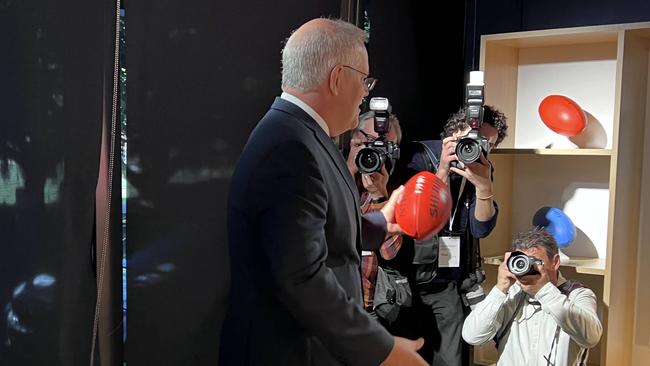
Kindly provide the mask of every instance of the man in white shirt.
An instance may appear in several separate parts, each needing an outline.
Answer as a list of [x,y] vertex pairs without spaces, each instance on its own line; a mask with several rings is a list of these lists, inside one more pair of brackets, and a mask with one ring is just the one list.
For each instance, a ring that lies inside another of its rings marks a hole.
[[[597,344],[602,334],[602,326],[596,312],[596,296],[590,289],[584,287],[578,282],[564,279],[559,272],[560,260],[557,245],[552,236],[543,229],[535,228],[517,235],[511,248],[530,257],[533,272],[517,277],[511,272],[506,264],[511,254],[506,252],[503,264],[499,265],[497,283],[485,299],[477,305],[464,322],[462,334],[466,342],[473,345],[480,345],[492,340],[496,340],[499,356],[498,365],[534,366],[543,366],[586,365],[588,350]],[[522,256],[523,263],[530,259]]]

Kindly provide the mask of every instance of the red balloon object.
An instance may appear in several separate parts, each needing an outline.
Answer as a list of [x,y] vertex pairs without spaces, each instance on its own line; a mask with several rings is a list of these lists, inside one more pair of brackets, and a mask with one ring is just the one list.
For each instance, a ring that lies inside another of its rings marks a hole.
[[418,240],[424,240],[429,238],[439,232],[448,221],[451,213],[452,201],[451,195],[448,186],[434,174],[425,170],[411,177],[404,186],[404,192],[401,200],[396,203],[395,212],[396,221],[401,227],[406,234]]
[[566,96],[558,95],[549,95],[542,100],[538,108],[539,115],[546,126],[556,133],[569,137],[575,136],[582,132],[585,128],[587,123],[587,119],[585,114],[581,107],[574,101]]

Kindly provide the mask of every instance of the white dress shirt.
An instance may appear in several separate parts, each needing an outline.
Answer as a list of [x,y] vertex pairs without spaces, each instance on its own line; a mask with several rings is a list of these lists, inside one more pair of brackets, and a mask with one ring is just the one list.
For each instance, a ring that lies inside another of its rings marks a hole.
[[[477,345],[486,343],[499,335],[498,349],[499,357],[497,365],[510,366],[555,366],[586,365],[588,350],[597,344],[602,333],[602,325],[596,313],[596,296],[589,288],[576,288],[567,296],[561,293],[559,289],[551,283],[546,283],[533,298],[522,291],[521,287],[516,284],[512,285],[506,295],[495,286],[482,302],[478,303],[465,321],[462,332],[463,337],[468,344]],[[567,281],[558,274],[558,286]],[[512,324],[506,329],[512,318]]]
[[280,97],[280,98],[288,101],[294,104],[303,110],[312,117],[325,132],[330,137],[328,126],[323,118],[312,108],[307,104],[297,97],[293,95],[286,92],[283,92]]

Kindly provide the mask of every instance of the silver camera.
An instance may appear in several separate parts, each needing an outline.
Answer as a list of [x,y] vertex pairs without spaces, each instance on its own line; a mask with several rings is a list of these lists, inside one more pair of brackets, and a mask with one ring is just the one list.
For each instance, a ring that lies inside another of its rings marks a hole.
[[529,256],[524,253],[520,251],[513,251],[506,264],[509,271],[513,274],[518,277],[534,274],[539,274],[539,271],[535,268],[535,264],[543,265],[543,261],[533,256]]

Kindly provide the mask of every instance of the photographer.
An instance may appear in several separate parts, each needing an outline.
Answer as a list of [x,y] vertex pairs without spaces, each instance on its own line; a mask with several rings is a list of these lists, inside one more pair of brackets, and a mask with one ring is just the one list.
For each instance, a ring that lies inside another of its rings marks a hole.
[[[425,141],[415,144],[420,148],[412,154],[411,158],[403,159],[407,165],[401,168],[400,177],[403,182],[419,171],[428,170],[433,172],[450,187],[453,203],[450,219],[441,232],[429,243],[416,243],[414,256],[402,259],[400,254],[396,260],[401,263],[397,268],[403,273],[415,273],[414,292],[419,294],[421,305],[417,303],[417,319],[411,326],[416,328],[421,324],[434,323],[433,328],[414,330],[425,335],[424,357],[432,359],[432,365],[448,365],[457,366],[469,363],[469,347],[462,345],[461,334],[463,320],[471,305],[480,300],[482,295],[480,285],[484,278],[481,266],[478,239],[486,237],[496,225],[498,210],[493,198],[492,183],[492,167],[485,155],[505,138],[507,128],[505,115],[491,106],[484,106],[481,116],[483,120],[477,131],[473,130],[464,107],[448,119],[444,127],[443,140]],[[487,150],[479,155],[477,161],[459,166],[456,151],[458,141],[476,132]],[[404,266],[410,266],[412,270],[406,270]]]
[[479,345],[495,339],[499,354],[498,365],[586,365],[589,349],[597,344],[602,333],[602,326],[596,313],[596,295],[577,281],[565,280],[559,272],[560,260],[557,245],[552,235],[540,228],[534,228],[518,235],[512,243],[512,249],[521,252],[506,253],[504,262],[499,265],[497,283],[484,300],[478,304],[465,321],[462,333],[465,340],[470,344]]
[[[375,111],[371,110],[359,116],[359,125],[352,133],[350,143],[350,151],[347,157],[347,165],[356,182],[360,195],[360,209],[363,214],[381,209],[389,196],[388,183],[390,173],[384,163],[379,171],[368,174],[362,174],[359,170],[356,161],[360,150],[377,139],[379,135],[375,130]],[[373,303],[378,271],[378,252],[383,259],[389,260],[395,257],[402,244],[402,235],[392,235],[387,237],[379,249],[375,251],[362,251],[362,260],[361,264],[362,272],[364,306],[368,312],[374,315]],[[396,145],[400,143],[402,134],[399,121],[396,115],[389,113],[388,121],[389,129],[384,136],[386,140]],[[388,164],[391,170],[394,162]]]

